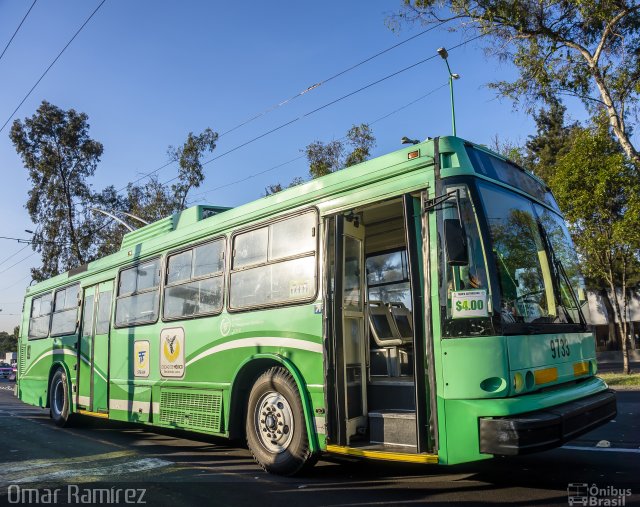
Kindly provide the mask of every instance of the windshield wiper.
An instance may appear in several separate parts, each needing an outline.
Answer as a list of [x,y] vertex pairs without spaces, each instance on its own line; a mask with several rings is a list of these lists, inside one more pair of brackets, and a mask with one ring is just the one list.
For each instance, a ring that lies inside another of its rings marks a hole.
[[[558,286],[560,278],[563,278],[567,286],[577,312],[581,324],[585,327],[588,325],[580,306],[579,301],[575,293],[570,279],[561,261],[556,255],[546,232],[542,224],[539,221],[538,224],[541,236],[550,255],[552,265],[556,274],[556,278],[558,281]],[[574,323],[572,318],[566,307],[562,303],[561,287],[556,287],[554,282],[554,292],[567,317]]]

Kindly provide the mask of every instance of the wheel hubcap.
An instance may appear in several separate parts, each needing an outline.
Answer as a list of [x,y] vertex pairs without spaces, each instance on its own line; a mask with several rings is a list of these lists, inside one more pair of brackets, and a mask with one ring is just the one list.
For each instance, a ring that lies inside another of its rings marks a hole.
[[58,381],[54,389],[54,400],[53,407],[56,414],[61,414],[63,410],[64,404],[64,390],[63,386],[62,381]]
[[266,450],[272,453],[280,453],[285,451],[293,438],[294,426],[293,414],[290,406],[286,399],[279,393],[271,391],[263,395],[256,406],[254,417],[254,422],[256,433],[260,442]]

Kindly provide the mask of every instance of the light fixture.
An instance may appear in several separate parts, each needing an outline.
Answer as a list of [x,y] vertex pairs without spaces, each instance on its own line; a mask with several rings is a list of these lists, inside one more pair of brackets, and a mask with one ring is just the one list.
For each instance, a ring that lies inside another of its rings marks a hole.
[[453,135],[456,136],[455,110],[454,103],[453,80],[456,80],[460,78],[460,75],[456,73],[452,73],[448,61],[448,51],[443,47],[439,47],[437,51],[441,58],[445,61],[449,75],[449,80],[451,101],[452,125]]

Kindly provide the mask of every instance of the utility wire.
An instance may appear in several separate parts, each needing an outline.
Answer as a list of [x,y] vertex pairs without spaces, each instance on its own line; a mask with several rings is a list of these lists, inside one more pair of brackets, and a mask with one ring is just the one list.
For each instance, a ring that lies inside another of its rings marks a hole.
[[15,286],[24,280],[31,277],[32,276],[30,272],[29,274],[18,280],[12,284],[1,289],[0,288],[0,292],[2,292],[11,288]]
[[[244,182],[256,177],[272,171],[306,157],[305,155],[301,155],[295,158],[250,175],[241,179],[200,192],[192,196],[190,200],[192,203],[202,199],[199,198],[211,192],[218,190]],[[431,90],[425,94],[402,106],[368,123],[369,126],[377,123],[424,99],[443,88],[449,85],[447,81],[445,83]],[[338,140],[346,139],[346,136],[344,136]]]
[[0,239],[11,240],[16,241],[19,243],[24,243],[31,244],[33,240],[29,239],[20,238],[10,237],[0,236]]
[[4,264],[6,262],[20,253],[30,246],[27,243],[25,246],[13,254],[9,256],[1,261],[0,260],[0,265]]
[[0,270],[0,274],[4,273],[19,264],[31,257],[37,252],[34,251],[25,257],[20,260],[16,262],[10,266],[1,271]]
[[[218,134],[218,139],[262,117],[304,95],[337,78],[373,60],[378,57],[423,35],[447,22],[443,21],[424,30],[387,48],[380,51],[334,74],[279,102],[274,104],[242,121],[234,126]],[[174,161],[170,161],[143,175],[130,183],[134,184],[137,183],[174,163]],[[117,194],[126,189],[129,183],[116,191]],[[178,177],[169,180],[169,182],[174,181]]]
[[34,0],[27,12],[24,16],[16,29],[0,55],[0,60],[1,60],[18,32],[31,11],[37,2],[37,0]]
[[286,99],[273,105],[220,134],[220,137],[233,131],[265,115],[274,110],[279,108],[313,90],[351,71],[388,52],[417,38],[437,28],[447,21],[443,21],[426,29],[375,54],[332,75]]
[[[352,96],[398,75],[414,68],[440,56],[437,53],[383,77],[359,88],[295,118],[288,121],[222,153],[202,163],[203,166],[234,152],[250,144],[282,129]],[[467,44],[485,35],[480,34],[456,45],[448,49],[449,52]],[[177,176],[164,182],[163,185],[175,180],[179,177]]]
[[2,132],[23,104],[54,65],[79,34],[106,1],[107,0],[102,0],[96,8],[84,22],[51,63],[46,69],[29,91],[21,101],[5,122],[0,128],[0,132]]

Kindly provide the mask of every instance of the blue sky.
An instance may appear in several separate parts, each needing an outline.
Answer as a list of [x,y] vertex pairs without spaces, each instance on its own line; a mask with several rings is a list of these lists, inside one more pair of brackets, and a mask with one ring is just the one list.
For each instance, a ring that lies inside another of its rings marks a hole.
[[[181,144],[189,131],[199,132],[207,127],[222,132],[261,111],[358,62],[424,29],[418,26],[406,27],[397,34],[388,29],[384,20],[400,6],[400,0],[297,2],[184,2],[107,0],[17,113],[17,119],[32,115],[43,99],[65,109],[73,108],[89,115],[92,137],[104,143],[104,154],[92,184],[98,189],[113,183],[117,188],[165,163],[167,146]],[[327,108],[206,166],[206,179],[200,191],[231,183],[300,156],[300,149],[314,140],[328,141],[342,137],[353,123],[372,122],[447,82],[445,62],[437,58]],[[99,0],[39,0],[0,62],[0,125],[4,122],[51,61],[98,4]],[[489,145],[493,136],[520,142],[533,132],[534,122],[525,113],[514,111],[509,101],[497,99],[485,85],[492,80],[515,77],[511,66],[486,58],[479,40],[450,52],[451,69],[463,77],[455,83],[458,136]],[[281,124],[435,53],[439,46],[451,47],[465,40],[465,35],[436,29],[322,86],[219,140],[216,156]],[[374,157],[399,148],[401,136],[421,138],[451,133],[449,94],[446,86],[418,103],[373,125],[377,141]],[[0,190],[1,236],[26,237],[25,229],[34,229],[24,208],[28,189],[27,174],[8,137],[9,126],[0,135]],[[38,264],[38,256],[28,248],[6,262],[1,262],[24,246],[0,239],[0,329],[9,331],[18,323],[24,289],[30,280],[29,268]],[[265,174],[205,195],[207,203],[234,206],[260,197],[268,183],[289,181],[308,172],[302,159]],[[31,0],[5,0],[0,3],[0,45],[2,49],[31,4]],[[159,172],[161,182],[174,177],[178,169],[172,165]],[[580,120],[582,109],[570,106],[570,113]]]

